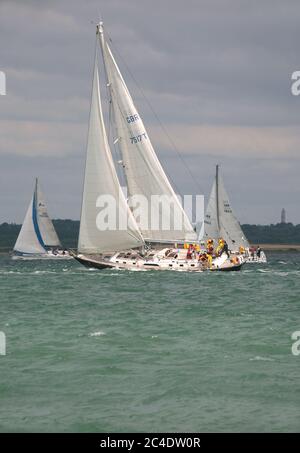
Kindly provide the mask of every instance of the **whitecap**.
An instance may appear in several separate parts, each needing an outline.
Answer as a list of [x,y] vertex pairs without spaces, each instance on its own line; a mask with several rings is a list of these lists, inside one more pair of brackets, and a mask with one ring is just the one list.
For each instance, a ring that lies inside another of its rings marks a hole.
[[256,356],[253,358],[248,359],[251,361],[274,361],[274,359],[266,357]]
[[1,271],[0,274],[6,275],[9,274],[20,274],[23,272],[15,271]]
[[131,271],[129,272],[144,272],[148,270],[149,269],[137,268],[133,268],[129,270]]
[[102,331],[99,331],[91,333],[88,335],[91,337],[103,336],[107,334],[106,333]]
[[28,273],[31,274],[54,274],[58,272],[47,270],[37,270],[32,273]]

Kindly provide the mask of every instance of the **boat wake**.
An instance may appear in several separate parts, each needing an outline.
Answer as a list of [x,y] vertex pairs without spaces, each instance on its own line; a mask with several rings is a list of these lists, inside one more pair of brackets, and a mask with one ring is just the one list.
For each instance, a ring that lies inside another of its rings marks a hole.
[[250,358],[249,361],[266,361],[271,362],[275,361],[275,359],[266,357],[258,356],[253,357],[255,358]]
[[95,331],[97,332],[93,332],[88,335],[91,337],[97,337],[104,336],[107,334],[103,331]]

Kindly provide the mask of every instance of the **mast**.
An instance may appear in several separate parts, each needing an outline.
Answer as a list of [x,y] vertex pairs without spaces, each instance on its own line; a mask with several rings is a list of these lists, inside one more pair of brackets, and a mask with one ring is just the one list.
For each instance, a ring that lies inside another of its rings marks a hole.
[[[113,106],[112,95],[110,87],[111,83],[110,83],[107,69],[104,51],[105,43],[104,32],[103,21],[100,21],[96,26],[96,36],[99,36],[99,40],[104,71],[104,76],[106,84],[107,90],[107,96],[109,104],[109,127],[111,127],[112,125],[113,145],[117,145],[121,137],[118,134],[117,123],[117,119],[115,115],[115,110]],[[118,159],[117,164],[122,163],[122,171],[121,173],[116,165],[115,165],[118,178],[120,183],[122,184],[122,178],[125,185],[127,191],[128,186],[127,175],[124,169],[124,165],[123,156],[121,152],[119,147],[117,148],[121,158],[120,162]]]
[[216,206],[217,220],[217,224],[219,232],[220,232],[220,219],[219,202],[219,166],[217,163],[216,168]]
[[36,178],[35,181],[35,185],[32,210],[32,215],[34,230],[38,240],[41,246],[45,249],[45,244],[42,237],[39,225],[38,206],[38,178]]
[[112,127],[113,143],[114,147],[117,144],[118,154],[121,158],[121,160],[117,160],[116,164],[121,164],[122,170],[120,172],[119,167],[115,164],[117,174],[120,182],[122,186],[122,179],[124,185],[127,191],[128,186],[127,175],[124,169],[125,167],[122,154],[119,146],[119,142],[121,138],[118,133],[117,123],[117,119],[115,114],[115,110],[113,104],[111,89],[111,84],[109,80],[108,70],[107,69],[104,51],[105,45],[104,29],[102,20],[96,27],[96,33],[99,37],[99,40],[104,71],[105,80],[107,89],[107,94],[109,105],[109,126]]
[[38,190],[38,177],[35,178],[34,192],[34,196],[33,200],[34,198],[33,209],[33,219],[36,215],[37,207],[38,203],[37,198],[38,200],[38,194],[37,196]]

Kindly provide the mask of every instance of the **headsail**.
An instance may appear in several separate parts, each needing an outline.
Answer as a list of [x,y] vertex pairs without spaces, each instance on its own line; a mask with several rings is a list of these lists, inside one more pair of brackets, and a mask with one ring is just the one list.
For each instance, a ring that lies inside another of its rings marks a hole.
[[219,165],[216,168],[216,176],[213,185],[208,204],[205,216],[204,227],[204,238],[206,239],[210,238],[217,239],[223,236],[231,250],[238,250],[240,246],[249,247],[249,243],[243,232],[239,223],[231,207],[228,195],[225,188],[222,178],[219,173]]
[[47,247],[56,247],[61,246],[60,242],[56,233],[52,222],[48,215],[44,199],[38,183],[38,179],[36,179],[33,197],[28,208],[27,212],[14,248],[16,252],[31,254],[41,254],[45,253]]
[[36,181],[36,204],[37,218],[40,232],[43,242],[46,247],[62,247],[61,243],[54,228],[53,223],[48,214],[46,206],[44,197],[37,180]]
[[33,219],[33,215],[35,208],[35,196],[33,196],[30,203],[27,211],[20,231],[16,242],[14,247],[14,251],[16,252],[28,254],[41,254],[45,253],[45,249],[43,243],[36,233],[35,225]]
[[[106,133],[103,117],[100,98],[99,76],[97,65],[97,53],[96,53],[93,82],[87,149],[81,217],[78,247],[78,251],[82,253],[99,253],[111,251],[118,251],[139,246],[143,244],[143,239],[140,233],[121,189],[114,165]],[[121,230],[117,224],[115,229],[100,230],[97,226],[97,216],[99,213],[99,196],[103,195],[111,198],[112,202],[115,202],[115,209],[113,215],[116,214],[116,222],[121,218],[128,219],[128,227]]]
[[[137,220],[142,217],[148,220],[147,224],[139,225],[144,238],[152,240],[195,240],[195,232],[172,187],[156,155],[147,132],[109,47],[105,40],[101,23],[100,25],[100,39],[107,76],[118,137],[117,140],[122,154],[124,170],[127,178],[128,192],[130,198],[141,196],[146,200],[146,206],[139,206],[138,213],[133,208],[133,213]],[[149,211],[152,206],[153,196],[168,202],[167,209],[160,204],[157,209]]]

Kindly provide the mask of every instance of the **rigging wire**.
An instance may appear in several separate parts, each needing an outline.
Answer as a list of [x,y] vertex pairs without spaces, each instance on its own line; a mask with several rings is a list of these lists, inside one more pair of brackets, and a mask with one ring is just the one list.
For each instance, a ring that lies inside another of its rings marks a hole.
[[[124,169],[122,164],[122,171],[119,164],[121,162],[122,158],[120,150],[116,143],[114,139],[114,132],[113,130],[115,125],[113,120],[113,116],[112,99],[111,92],[109,86],[109,82],[105,68],[104,62],[102,57],[104,69],[104,77],[106,90],[106,99],[108,106],[108,137],[112,145],[110,148],[113,148],[113,158],[115,163],[115,167],[121,187],[127,187],[127,182],[126,177],[124,173]],[[101,50],[102,54],[102,49],[100,44],[98,40]]]

